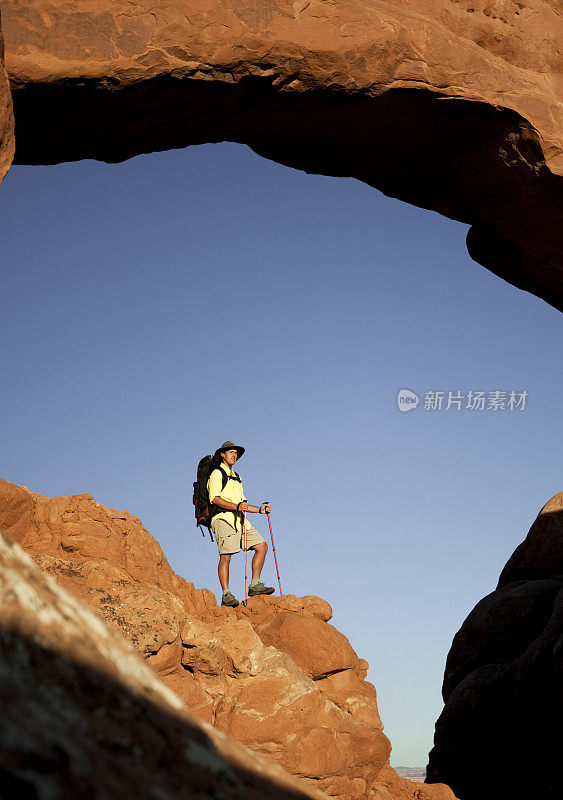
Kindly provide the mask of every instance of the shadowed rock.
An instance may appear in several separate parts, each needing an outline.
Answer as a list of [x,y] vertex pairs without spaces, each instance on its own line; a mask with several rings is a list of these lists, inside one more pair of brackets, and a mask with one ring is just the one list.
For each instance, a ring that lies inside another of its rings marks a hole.
[[556,0],[425,2],[339,2],[272,0],[223,2],[166,0],[157,4],[127,3],[117,0],[82,0],[81,5],[51,0],[5,0],[2,12],[17,128],[17,163],[53,163],[84,158],[119,161],[144,152],[226,140],[245,143],[265,157],[312,173],[355,177],[395,197],[472,225],[467,242],[471,257],[511,283],[563,308],[561,175],[563,171],[562,105],[559,44],[563,36],[563,24]]
[[455,637],[447,660],[443,689],[445,707],[436,725],[435,746],[430,755],[428,781],[446,781],[463,800],[496,800],[500,797],[509,797],[513,800],[554,800],[563,796],[563,780],[560,768],[561,744],[560,722],[563,712],[563,661],[561,644],[563,636],[563,496],[563,491],[552,498],[540,512],[525,540],[517,549],[504,568],[496,590],[477,604]]

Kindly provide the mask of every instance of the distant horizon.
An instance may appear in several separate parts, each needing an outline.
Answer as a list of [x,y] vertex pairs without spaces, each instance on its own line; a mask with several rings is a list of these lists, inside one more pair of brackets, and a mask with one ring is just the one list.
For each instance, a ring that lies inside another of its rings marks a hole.
[[[0,188],[5,306],[0,324],[5,345],[2,427],[5,479],[47,496],[90,493],[99,503],[139,516],[178,574],[218,595],[217,548],[195,528],[191,492],[198,460],[228,438],[248,448],[238,465],[250,503],[269,499],[284,592],[324,597],[333,607],[333,622],[370,666],[367,679],[376,686],[380,716],[393,747],[390,763],[426,765],[436,720],[442,711],[441,682],[451,640],[475,604],[495,588],[499,573],[543,506],[560,488],[562,384],[556,354],[561,336],[560,312],[473,262],[465,251],[468,226],[387,197],[357,180],[311,175],[264,160],[242,145],[223,143],[137,157],[116,166],[87,161],[48,167],[12,167]],[[241,558],[232,560],[233,585],[240,596],[243,584]],[[263,576],[273,586],[277,580],[270,551]],[[510,393],[526,394],[525,408],[509,408]],[[398,410],[401,390],[417,395],[402,404],[408,411]],[[475,404],[475,392],[483,392],[483,408]]]

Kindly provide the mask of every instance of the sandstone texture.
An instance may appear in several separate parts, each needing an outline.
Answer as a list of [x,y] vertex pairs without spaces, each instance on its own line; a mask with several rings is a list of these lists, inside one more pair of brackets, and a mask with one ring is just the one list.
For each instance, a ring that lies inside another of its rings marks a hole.
[[491,800],[506,797],[512,800],[553,800],[563,797],[563,777],[561,769],[563,698],[563,497],[563,491],[552,498],[540,512],[525,540],[516,550],[503,570],[496,590],[477,604],[455,637],[447,660],[443,689],[445,708],[436,725],[435,746],[430,755],[428,781],[446,781],[463,800]]
[[454,796],[450,788],[442,784],[422,784],[401,777],[388,765],[380,771],[371,800],[453,800]]
[[[88,495],[50,498],[0,480],[0,526],[33,557],[37,565],[56,578],[60,585],[93,608],[99,617],[111,624],[141,653],[157,675],[198,718],[280,765],[307,785],[343,800],[392,797],[401,800],[409,794],[384,795],[378,779],[389,760],[390,746],[378,715],[375,688],[365,680],[368,664],[357,656],[345,637],[328,623],[332,613],[329,604],[317,597],[257,597],[235,610],[218,607],[213,593],[195,588],[173,572],[159,546],[134,515],[105,507]],[[447,787],[435,787],[435,800],[452,800],[453,795]],[[421,786],[405,782],[415,790]]]
[[48,163],[85,158],[119,161],[144,152],[226,140],[244,143],[266,157],[312,173],[356,177],[387,194],[471,224],[467,244],[472,258],[512,283],[563,309],[563,204],[561,196],[563,165],[563,85],[561,51],[563,24],[560,0],[321,0],[159,0],[3,0],[7,66],[13,93],[17,131],[17,163]]
[[11,95],[7,76],[4,65],[4,45],[1,24],[1,14],[0,17],[0,183],[13,160],[15,148],[14,129],[14,121]]
[[189,714],[177,696],[165,687],[136,651],[123,638],[41,570],[11,539],[0,531],[0,700],[3,708],[0,729],[0,793],[3,800],[73,800],[85,798],[115,800],[134,797],[140,800],[188,800],[323,800],[326,796],[240,744]]

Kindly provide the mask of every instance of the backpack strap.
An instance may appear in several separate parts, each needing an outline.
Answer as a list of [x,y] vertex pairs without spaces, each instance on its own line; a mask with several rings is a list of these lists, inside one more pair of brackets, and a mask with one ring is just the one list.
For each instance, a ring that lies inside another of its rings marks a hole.
[[[200,522],[196,522],[197,526],[200,530],[203,536],[205,539],[205,535],[202,527],[202,523]],[[213,537],[210,526],[206,526],[210,537],[211,541],[213,541]]]
[[222,489],[223,491],[226,485],[229,480],[234,480],[240,483],[243,483],[239,475],[235,472],[233,476],[226,473],[222,466],[217,467],[219,468],[222,474]]

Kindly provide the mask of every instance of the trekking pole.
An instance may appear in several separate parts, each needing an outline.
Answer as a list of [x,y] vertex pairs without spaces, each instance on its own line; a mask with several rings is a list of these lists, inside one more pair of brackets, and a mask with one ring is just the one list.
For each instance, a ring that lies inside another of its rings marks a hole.
[[247,604],[247,596],[248,598],[247,591],[247,537],[246,516],[246,512],[244,512],[244,519],[243,528],[244,532],[243,537],[244,542],[245,560],[245,607]]
[[[283,593],[282,590],[280,577],[277,559],[272,528],[270,517],[270,513],[267,512],[268,519],[273,551],[276,569],[279,586],[280,592],[280,597]],[[269,504],[267,500],[265,502]]]

